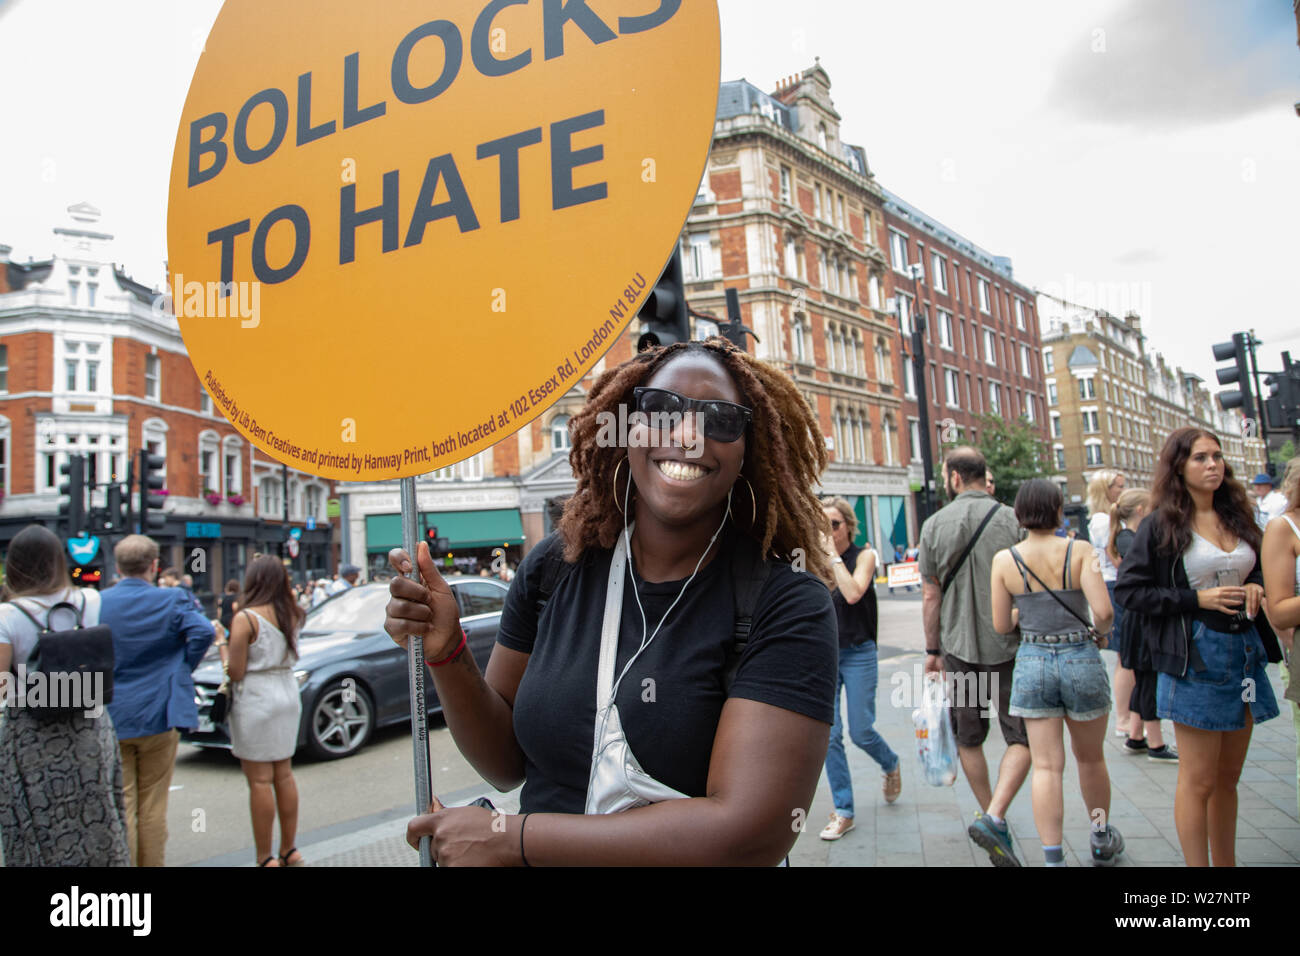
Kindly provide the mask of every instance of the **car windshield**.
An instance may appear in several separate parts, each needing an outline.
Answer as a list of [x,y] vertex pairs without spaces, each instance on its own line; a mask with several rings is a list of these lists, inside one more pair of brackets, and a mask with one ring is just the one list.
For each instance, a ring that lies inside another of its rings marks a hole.
[[305,620],[302,630],[303,637],[342,632],[369,632],[382,631],[385,619],[385,608],[389,599],[388,587],[382,586],[364,586],[345,591],[310,611]]

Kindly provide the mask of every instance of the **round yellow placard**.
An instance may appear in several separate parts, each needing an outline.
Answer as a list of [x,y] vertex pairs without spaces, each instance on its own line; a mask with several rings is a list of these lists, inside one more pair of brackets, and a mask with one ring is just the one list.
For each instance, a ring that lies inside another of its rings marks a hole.
[[180,123],[172,167],[168,229],[172,301],[191,360],[218,408],[256,447],[294,468],[338,480],[383,480],[426,473],[486,449],[536,417],[577,382],[631,322],[672,250],[696,195],[711,143],[719,79],[719,24],[716,0],[390,0],[370,6],[349,0],[226,0],[200,59]]

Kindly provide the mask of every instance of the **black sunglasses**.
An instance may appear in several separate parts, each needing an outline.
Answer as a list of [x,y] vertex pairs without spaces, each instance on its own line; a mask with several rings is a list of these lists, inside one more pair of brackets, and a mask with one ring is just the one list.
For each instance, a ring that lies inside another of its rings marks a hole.
[[649,387],[636,387],[634,391],[636,410],[648,416],[673,416],[667,419],[660,418],[658,423],[652,417],[648,424],[663,427],[688,412],[693,411],[700,415],[704,434],[706,438],[729,443],[740,439],[752,417],[752,410],[741,405],[725,401],[692,399],[669,390]]

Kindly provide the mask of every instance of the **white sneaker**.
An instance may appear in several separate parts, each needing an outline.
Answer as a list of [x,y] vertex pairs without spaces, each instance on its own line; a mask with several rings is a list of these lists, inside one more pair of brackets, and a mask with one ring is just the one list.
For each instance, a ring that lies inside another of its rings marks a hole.
[[854,818],[840,816],[837,812],[832,812],[828,824],[819,834],[821,839],[830,841],[837,840],[855,827]]

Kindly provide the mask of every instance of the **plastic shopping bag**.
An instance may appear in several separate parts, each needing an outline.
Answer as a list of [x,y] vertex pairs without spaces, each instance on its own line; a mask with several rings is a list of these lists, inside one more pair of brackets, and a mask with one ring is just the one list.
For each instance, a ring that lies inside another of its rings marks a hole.
[[912,711],[918,754],[924,778],[932,786],[952,786],[957,778],[958,757],[955,737],[952,727],[949,702],[945,681],[937,675],[926,675],[921,706]]

